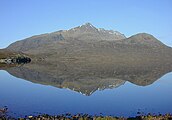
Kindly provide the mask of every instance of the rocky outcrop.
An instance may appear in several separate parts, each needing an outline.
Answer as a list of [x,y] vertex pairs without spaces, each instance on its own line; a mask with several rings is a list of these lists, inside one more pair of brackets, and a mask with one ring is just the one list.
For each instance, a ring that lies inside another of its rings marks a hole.
[[31,58],[25,55],[25,54],[13,52],[4,50],[0,50],[0,63],[3,64],[1,63],[10,64],[14,64],[27,63],[31,62]]

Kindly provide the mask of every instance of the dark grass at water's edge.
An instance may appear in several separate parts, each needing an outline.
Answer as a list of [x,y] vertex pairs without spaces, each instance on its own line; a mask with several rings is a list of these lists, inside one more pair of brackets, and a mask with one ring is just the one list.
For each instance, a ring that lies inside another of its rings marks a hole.
[[97,116],[93,116],[86,114],[80,114],[72,115],[68,114],[62,115],[54,115],[54,116],[46,114],[42,114],[44,115],[30,116],[26,116],[22,118],[15,118],[8,116],[4,115],[0,115],[0,120],[172,120],[172,114],[168,114],[160,115],[162,114],[156,115],[150,115],[152,114],[144,115],[140,115],[133,117],[124,117],[108,116],[100,116],[102,115]]
[[0,120],[172,120],[172,115],[171,113],[163,114],[153,114],[149,113],[146,115],[139,112],[138,112],[136,116],[133,117],[113,116],[110,115],[106,116],[102,114],[98,115],[92,115],[81,113],[83,114],[74,114],[76,115],[69,113],[57,115],[39,114],[41,115],[27,115],[24,117],[13,117],[8,114],[8,109],[9,108],[5,107],[1,109],[0,110]]

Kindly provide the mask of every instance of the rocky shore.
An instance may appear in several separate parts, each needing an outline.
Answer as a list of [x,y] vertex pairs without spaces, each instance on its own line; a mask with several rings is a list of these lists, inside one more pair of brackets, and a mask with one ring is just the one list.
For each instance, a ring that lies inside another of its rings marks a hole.
[[26,116],[23,118],[14,118],[6,115],[6,113],[7,109],[0,109],[0,120],[172,120],[172,114],[167,114],[161,115],[163,114],[155,115],[150,114],[146,115],[140,115],[133,117],[124,117],[108,116],[100,116],[102,115],[97,116],[93,116],[86,114],[82,114],[72,115],[69,113],[61,115],[54,115],[54,116],[46,114],[34,116]]
[[2,63],[5,64],[16,64],[27,63],[31,62],[31,59],[29,57],[25,56],[17,56],[13,57],[1,58],[0,61],[1,65]]
[[2,49],[0,49],[0,64],[18,64],[27,63],[31,62],[31,58],[27,55],[23,53],[19,52],[21,53],[17,52],[9,51]]
[[92,116],[85,114],[86,115],[81,115],[65,116],[66,115],[56,116],[43,115],[32,117],[33,116],[29,116],[26,118],[18,118],[21,120],[28,120],[26,119],[31,120],[172,120],[172,115],[168,114],[162,115],[149,115],[143,116],[129,117],[127,118],[123,117],[107,116]]

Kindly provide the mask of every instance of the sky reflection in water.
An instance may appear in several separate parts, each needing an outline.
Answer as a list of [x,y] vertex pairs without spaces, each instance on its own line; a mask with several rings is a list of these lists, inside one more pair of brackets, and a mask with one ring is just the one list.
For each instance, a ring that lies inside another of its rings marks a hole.
[[169,73],[162,77],[158,80],[152,84],[144,87],[135,85],[131,83],[127,82],[123,85],[117,88],[111,89],[107,89],[100,91],[95,91],[92,95],[88,96],[83,95],[77,92],[67,89],[62,89],[54,87],[32,83],[22,79],[14,77],[7,72],[0,70],[0,107],[7,106],[9,109],[9,113],[14,116],[18,116],[31,114],[46,113],[51,114],[74,113],[72,114],[79,113],[98,114],[103,113],[103,115],[131,116],[136,115],[138,111],[146,113],[165,113],[172,112],[172,94],[171,96],[172,90],[172,73]]

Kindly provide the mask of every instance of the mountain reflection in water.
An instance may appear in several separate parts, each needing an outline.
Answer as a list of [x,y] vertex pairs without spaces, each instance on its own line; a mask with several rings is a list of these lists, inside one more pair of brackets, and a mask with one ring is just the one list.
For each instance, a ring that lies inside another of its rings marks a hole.
[[49,85],[60,88],[68,88],[74,91],[76,91],[85,95],[89,96],[94,92],[98,90],[102,90],[110,88],[116,88],[122,85],[127,81],[140,86],[146,86],[151,84],[165,74],[172,71],[172,65],[169,63],[157,63],[133,64],[125,64],[121,63],[117,64],[109,63],[94,63],[83,61],[78,62],[72,61],[69,62],[65,61],[60,61],[55,63],[47,62],[33,62],[31,63],[13,67],[1,67],[1,69],[5,70],[12,75],[16,77],[20,78],[36,83],[47,85]]

